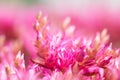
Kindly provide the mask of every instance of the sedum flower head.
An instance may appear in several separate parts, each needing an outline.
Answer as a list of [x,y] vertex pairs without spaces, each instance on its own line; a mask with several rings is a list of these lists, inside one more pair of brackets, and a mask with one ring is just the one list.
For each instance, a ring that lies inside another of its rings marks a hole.
[[[37,35],[35,45],[37,49],[37,53],[35,57],[32,60],[33,63],[37,65],[38,68],[41,68],[37,71],[35,72],[39,73],[39,76],[43,75],[40,77],[40,79],[47,80],[91,80],[110,80],[110,79],[114,80],[118,80],[119,78],[119,61],[115,59],[119,59],[119,49],[113,49],[112,47],[112,43],[109,43],[109,35],[107,34],[107,30],[105,29],[100,33],[98,32],[94,38],[89,40],[90,39],[85,39],[83,36],[81,39],[80,35],[76,37],[75,32],[75,27],[72,25],[70,25],[70,19],[69,17],[65,19],[65,20],[61,26],[61,30],[56,33],[52,34],[51,33],[52,29],[47,22],[47,19],[45,15],[45,17],[40,13],[37,17],[36,23],[34,28],[35,28]],[[113,69],[114,67],[114,71]]]
[[0,80],[37,80],[37,76],[35,76],[35,73],[33,68],[30,68],[26,67],[24,58],[24,54],[20,51],[18,53],[14,53],[19,49],[17,48],[21,47],[19,44],[19,47],[16,47],[14,43],[16,43],[16,40],[14,41],[15,40],[11,41],[6,41],[5,37],[4,35],[0,35]]

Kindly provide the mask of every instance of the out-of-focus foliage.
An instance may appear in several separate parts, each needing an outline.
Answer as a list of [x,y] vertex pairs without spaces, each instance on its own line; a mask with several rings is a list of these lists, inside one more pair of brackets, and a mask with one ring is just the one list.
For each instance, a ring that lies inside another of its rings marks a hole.
[[40,3],[38,4],[43,4],[43,1],[41,0],[0,0],[0,3],[10,4],[14,4],[15,5],[17,4],[21,4],[24,5],[22,4],[27,5],[34,5]]

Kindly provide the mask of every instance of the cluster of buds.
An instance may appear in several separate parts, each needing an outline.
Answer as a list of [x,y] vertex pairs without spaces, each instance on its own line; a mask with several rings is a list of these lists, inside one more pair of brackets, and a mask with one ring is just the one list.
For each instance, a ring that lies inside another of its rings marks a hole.
[[35,44],[35,45],[37,49],[37,53],[35,58],[32,58],[32,62],[37,65],[37,68],[40,68],[35,72],[39,73],[40,79],[47,80],[91,80],[118,80],[120,79],[119,74],[120,69],[119,64],[120,66],[119,57],[120,50],[118,49],[113,49],[112,47],[112,43],[109,43],[109,36],[106,29],[105,29],[100,33],[98,32],[94,38],[89,40],[90,39],[81,38],[80,35],[77,37],[76,38],[74,33],[75,29],[75,26],[70,25],[70,19],[69,17],[65,19],[65,20],[61,26],[61,30],[54,34],[51,34],[50,31],[52,31],[52,27],[48,26],[47,22],[47,18],[45,17],[40,13],[37,17],[35,28],[37,34],[37,38]]
[[8,40],[8,38],[5,34],[1,34],[0,37],[0,80],[37,80],[37,76],[35,76],[34,67],[34,66],[28,68],[26,65],[27,64],[25,60],[24,55],[21,51],[22,47],[21,41],[20,41],[17,39]]

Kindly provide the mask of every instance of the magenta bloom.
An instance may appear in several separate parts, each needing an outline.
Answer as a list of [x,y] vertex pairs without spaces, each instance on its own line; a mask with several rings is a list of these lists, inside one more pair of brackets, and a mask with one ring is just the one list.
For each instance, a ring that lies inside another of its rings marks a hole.
[[[33,57],[32,62],[35,63],[40,69],[36,72],[40,74],[39,76],[43,75],[42,76],[41,79],[53,80],[80,80],[78,79],[85,80],[110,80],[110,79],[114,80],[118,80],[119,78],[119,73],[118,75],[119,69],[115,68],[117,67],[119,68],[115,63],[119,64],[118,60],[116,63],[116,58],[119,58],[119,49],[112,49],[112,44],[109,43],[109,36],[106,29],[101,32],[102,33],[97,33],[96,37],[95,38],[86,40],[83,36],[81,39],[80,35],[77,37],[75,36],[74,31],[75,27],[69,24],[70,20],[69,18],[66,19],[61,26],[61,30],[56,33],[57,34],[52,34],[51,30],[52,30],[50,26],[47,24],[47,20],[46,17],[42,17],[41,13],[37,16],[37,20],[35,25],[35,29],[37,34],[37,38],[35,44],[36,48],[37,46],[37,53],[36,58],[34,58]],[[115,72],[113,75],[112,71],[114,71],[112,69],[114,67]]]

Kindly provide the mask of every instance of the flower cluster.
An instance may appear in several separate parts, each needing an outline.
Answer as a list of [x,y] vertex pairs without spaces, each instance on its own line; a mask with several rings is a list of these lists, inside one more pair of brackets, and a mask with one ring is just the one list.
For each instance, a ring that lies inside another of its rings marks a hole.
[[[112,47],[112,43],[109,43],[109,35],[107,34],[107,30],[105,29],[100,33],[98,32],[95,37],[91,39],[87,39],[83,37],[79,37],[80,35],[76,37],[75,36],[75,27],[71,25],[70,24],[70,18],[66,18],[62,25],[61,26],[61,30],[59,31],[55,34],[51,34],[51,27],[48,26],[47,22],[47,18],[42,16],[41,12],[37,17],[35,28],[37,34],[37,38],[35,44],[35,45],[37,49],[37,57],[32,59],[33,63],[37,64],[40,69],[36,72],[40,74],[40,75],[44,75],[40,78],[42,79],[52,80],[95,80],[118,80],[120,79],[119,74],[120,69],[119,64],[120,66],[119,57],[120,50],[118,49],[113,49]],[[43,68],[43,72],[42,70]]]
[[[20,51],[16,54],[16,53],[21,46],[20,45],[17,40],[10,41],[6,41],[5,35],[0,35],[0,80],[33,80],[37,79],[34,74],[35,73],[33,68],[32,67],[29,69],[26,67],[24,58],[24,54]],[[19,46],[19,47],[17,46],[18,44]]]
[[[120,72],[120,49],[112,48],[112,43],[109,42],[109,36],[107,32],[107,29],[104,29],[101,33],[97,32],[95,37],[93,37],[87,38],[75,33],[75,26],[70,24],[70,19],[71,18],[67,17],[56,32],[50,24],[48,24],[47,17],[42,15],[42,13],[39,13],[36,19],[36,22],[34,26],[37,35],[36,38],[35,45],[37,53],[33,55],[30,59],[31,63],[27,63],[25,58],[24,57],[25,53],[23,53],[19,50],[21,49],[20,43],[14,40],[12,41],[6,42],[5,36],[4,35],[0,35],[0,80],[119,80],[120,78],[119,76]],[[15,52],[19,51],[17,54]],[[15,46],[18,45],[20,46]]]

